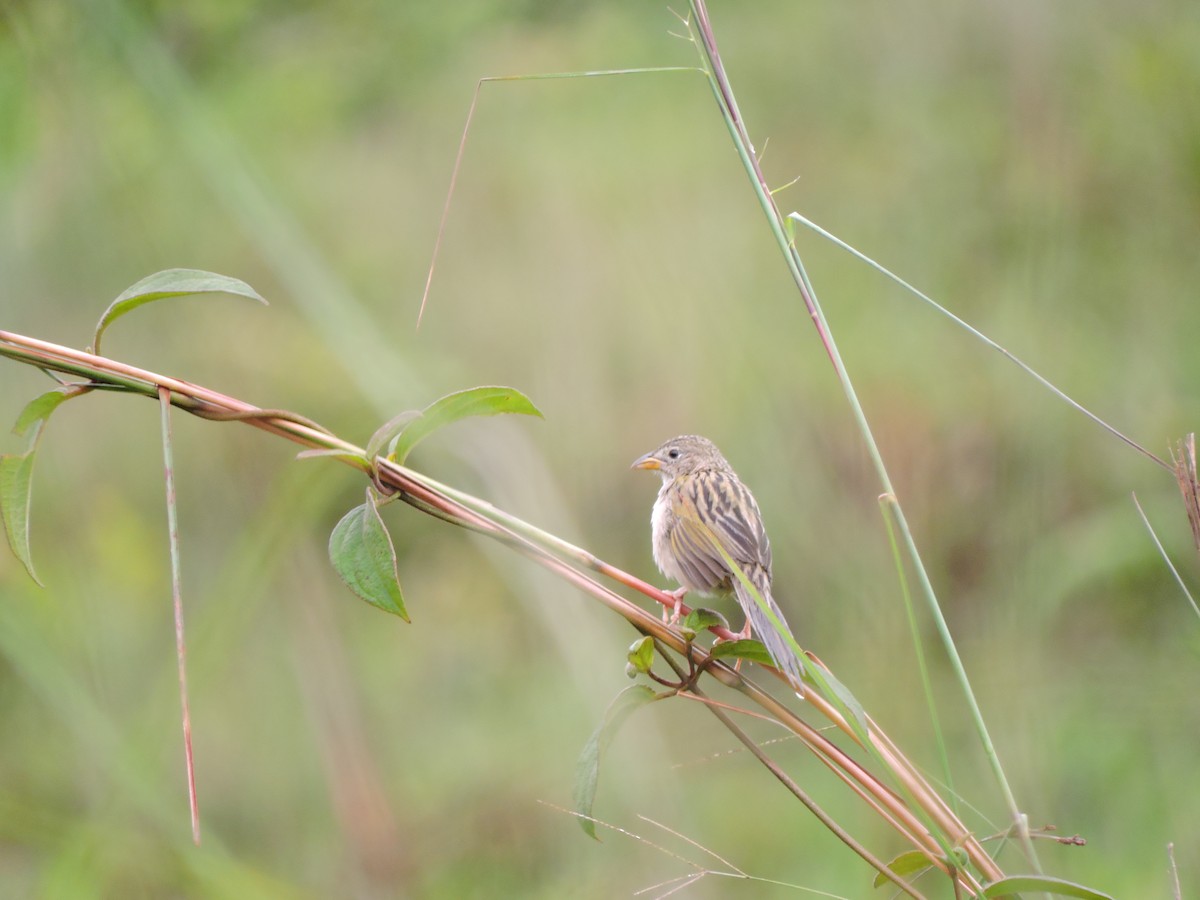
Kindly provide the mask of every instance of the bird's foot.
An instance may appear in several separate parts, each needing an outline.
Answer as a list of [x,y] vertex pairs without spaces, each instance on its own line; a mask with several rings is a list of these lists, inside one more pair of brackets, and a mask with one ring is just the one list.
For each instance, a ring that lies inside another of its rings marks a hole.
[[674,604],[668,614],[668,608],[664,606],[662,613],[662,618],[663,622],[672,626],[676,626],[681,618],[681,609],[683,597],[687,594],[688,588],[681,587],[674,591],[665,591],[666,594],[674,599]]
[[[748,619],[743,628],[740,632],[734,632],[733,637],[729,638],[717,637],[714,642],[714,645],[720,643],[731,640],[743,640],[748,639],[751,635],[751,624]],[[735,671],[740,671],[742,660],[740,657],[735,660],[734,667]]]
[[[752,626],[750,621],[748,618],[743,628],[740,632],[736,633],[736,640],[745,640],[750,638],[752,633]],[[734,670],[740,672],[740,667],[743,661],[740,657],[735,661]]]

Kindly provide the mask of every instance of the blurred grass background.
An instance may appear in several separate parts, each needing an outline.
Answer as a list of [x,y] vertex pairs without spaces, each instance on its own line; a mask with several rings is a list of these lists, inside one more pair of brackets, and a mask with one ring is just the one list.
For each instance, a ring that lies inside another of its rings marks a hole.
[[[626,470],[633,457],[682,430],[712,436],[758,494],[775,547],[777,589],[801,643],[819,653],[916,760],[937,760],[871,476],[843,402],[700,75],[681,74],[485,85],[423,325],[414,322],[461,128],[479,76],[695,63],[666,7],[627,0],[608,4],[97,2],[4,3],[0,36],[0,326],[81,347],[109,299],[146,274],[175,265],[210,269],[249,280],[273,306],[215,298],[146,308],[109,332],[106,353],[271,407],[289,407],[361,442],[389,415],[475,383],[512,384],[532,396],[547,420],[462,424],[423,445],[412,462],[649,578],[652,478]],[[205,844],[190,846],[175,676],[156,408],[146,402],[100,394],[62,408],[47,430],[36,472],[33,544],[45,591],[0,553],[0,894],[7,896],[620,897],[688,871],[679,861],[614,833],[596,845],[551,804],[569,807],[575,757],[618,689],[631,630],[525,562],[397,505],[388,511],[414,624],[408,627],[351,598],[325,561],[328,530],[362,494],[360,478],[240,426],[176,419],[192,713]],[[795,4],[776,1],[711,9],[739,102],[773,183],[801,179],[779,198],[918,284],[1155,452],[1198,424],[1200,368],[1200,7],[1184,2]],[[1195,757],[1200,626],[1169,577],[1128,500],[1134,490],[1192,584],[1197,564],[1172,480],[1041,390],[1014,368],[812,234],[800,245],[885,454],[1023,809],[1089,845],[1040,848],[1046,870],[1126,896],[1169,897],[1166,843],[1174,841],[1186,893],[1200,885],[1200,780]],[[760,876],[866,897],[870,875],[694,705],[676,702],[641,712],[612,747],[596,812],[693,860],[699,852],[636,818],[651,815]],[[1004,812],[938,652],[934,672],[958,790],[996,824]],[[885,857],[902,848],[799,749],[779,751],[821,803]],[[47,384],[36,371],[0,364],[0,422]],[[689,889],[697,897],[797,896],[792,890],[716,878]]]

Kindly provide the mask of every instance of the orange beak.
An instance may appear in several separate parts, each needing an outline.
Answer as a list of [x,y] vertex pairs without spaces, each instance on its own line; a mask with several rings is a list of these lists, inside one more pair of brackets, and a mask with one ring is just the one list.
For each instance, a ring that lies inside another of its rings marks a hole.
[[640,457],[634,461],[631,467],[635,469],[656,470],[661,469],[661,463],[651,452]]

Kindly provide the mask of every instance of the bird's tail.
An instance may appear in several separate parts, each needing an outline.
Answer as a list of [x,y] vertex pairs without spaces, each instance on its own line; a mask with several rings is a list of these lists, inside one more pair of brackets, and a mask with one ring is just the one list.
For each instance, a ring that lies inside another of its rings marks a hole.
[[[754,636],[763,643],[778,668],[793,678],[799,687],[801,676],[801,669],[799,661],[791,646],[763,611],[749,589],[735,575],[733,582],[736,598],[746,615]],[[782,612],[772,596],[769,579],[763,569],[745,572],[761,597],[784,628],[791,632]]]

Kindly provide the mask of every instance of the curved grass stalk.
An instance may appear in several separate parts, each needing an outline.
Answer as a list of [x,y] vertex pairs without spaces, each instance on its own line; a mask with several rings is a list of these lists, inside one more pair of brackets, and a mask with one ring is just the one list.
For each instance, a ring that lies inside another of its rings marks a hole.
[[[774,236],[833,367],[884,493],[897,496],[873,433],[793,241],[759,164],[722,62],[704,0],[690,0],[692,15],[685,23],[709,75],[709,82],[729,132]],[[1038,873],[1041,869],[1029,832],[1027,820],[1018,805],[996,750],[964,666],[948,627],[900,503],[894,505],[895,520],[906,553],[912,561],[919,585],[969,709],[977,733],[1026,857]]]
[[1014,354],[935,300],[873,259],[797,212],[792,211],[787,219],[802,224],[905,289],[989,347],[1002,355],[1061,400],[1140,454],[1168,471],[1175,471],[1171,465],[1139,444],[1112,425],[1071,397]]

